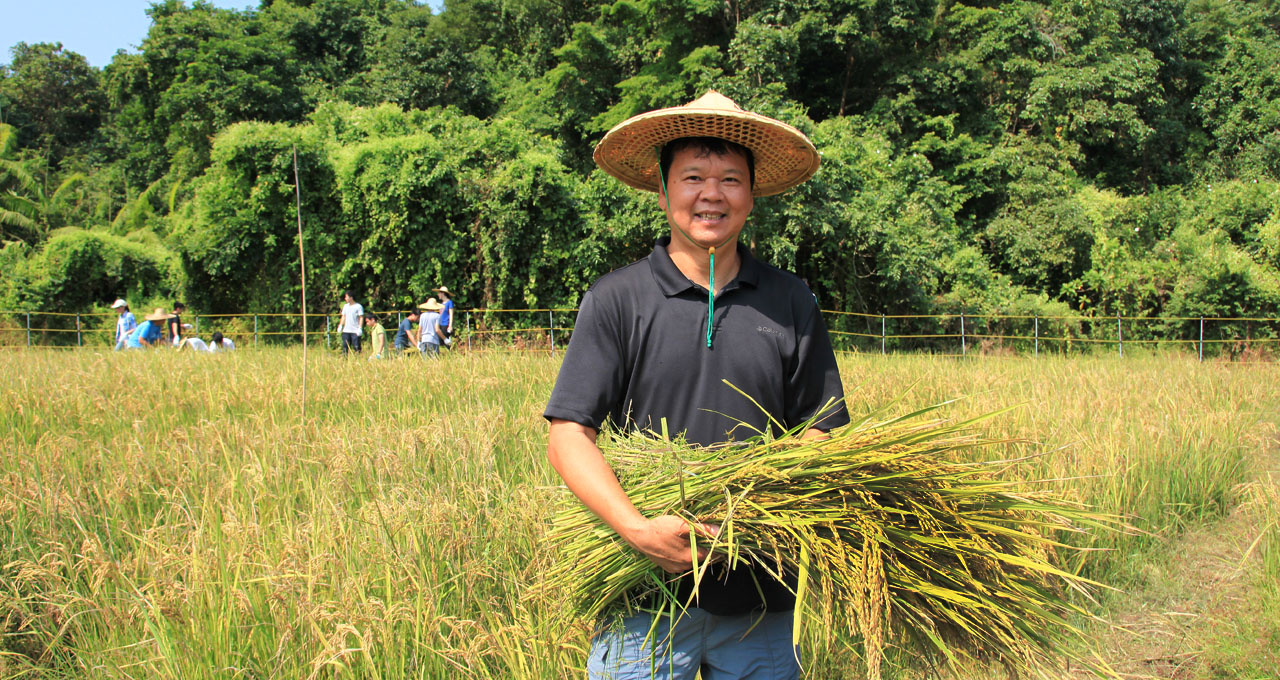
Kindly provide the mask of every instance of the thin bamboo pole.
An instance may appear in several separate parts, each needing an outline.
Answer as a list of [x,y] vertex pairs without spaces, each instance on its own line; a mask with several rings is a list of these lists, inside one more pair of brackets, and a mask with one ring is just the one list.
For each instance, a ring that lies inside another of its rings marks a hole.
[[293,146],[293,160],[295,179],[296,212],[298,232],[298,243],[300,262],[301,303],[302,321],[302,333],[303,349],[301,391],[301,417],[305,427],[306,417],[308,358],[307,317],[307,308],[304,241],[301,214],[300,183],[296,145]]

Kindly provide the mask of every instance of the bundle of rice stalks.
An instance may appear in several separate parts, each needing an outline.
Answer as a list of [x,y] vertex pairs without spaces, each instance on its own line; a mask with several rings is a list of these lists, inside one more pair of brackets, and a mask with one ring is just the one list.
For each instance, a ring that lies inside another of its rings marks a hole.
[[[1052,669],[1064,636],[1078,634],[1070,623],[1094,583],[1053,565],[1059,532],[1111,526],[1109,519],[1021,483],[1004,481],[1009,463],[956,463],[958,451],[1002,443],[980,437],[973,421],[950,423],[925,417],[934,407],[898,418],[867,417],[821,441],[801,439],[809,423],[777,438],[762,435],[736,446],[705,450],[654,434],[602,434],[599,444],[633,502],[645,516],[674,515],[719,526],[718,536],[699,539],[699,547],[709,547],[714,560],[734,565],[756,564],[776,575],[797,577],[796,637],[805,624],[834,636],[841,627],[848,638],[861,640],[869,678],[879,678],[885,649],[892,645],[951,669],[974,661],[999,664],[1016,674]],[[625,543],[568,492],[550,535],[559,552],[556,567],[545,577],[569,591],[583,615],[595,618],[619,603],[652,596],[675,598],[674,580]],[[709,578],[706,559],[693,570],[695,579]],[[692,603],[669,601],[667,605],[678,609]]]

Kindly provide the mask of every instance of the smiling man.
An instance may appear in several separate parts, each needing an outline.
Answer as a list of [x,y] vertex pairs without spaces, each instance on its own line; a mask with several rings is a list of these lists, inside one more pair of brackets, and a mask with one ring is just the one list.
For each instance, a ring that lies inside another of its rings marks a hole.
[[[601,427],[657,432],[665,419],[668,430],[702,446],[728,445],[760,431],[804,424],[832,399],[842,402],[843,393],[831,345],[814,297],[797,276],[757,261],[738,240],[758,197],[780,193],[808,179],[818,169],[819,155],[806,137],[790,125],[743,110],[714,91],[691,103],[635,116],[609,131],[593,155],[599,167],[632,187],[656,192],[669,229],[646,258],[602,277],[585,294],[560,373],[544,415],[551,422],[547,457],[573,493],[632,547],[671,574],[690,571],[690,532],[714,532],[712,525],[693,526],[674,516],[645,517],[631,502],[595,442]],[[588,659],[589,678],[693,678],[700,672],[703,680],[796,678],[799,670],[791,633],[794,578],[780,583],[764,569],[720,567],[693,595],[691,578],[681,579],[679,595],[693,605],[675,619],[638,601],[620,621],[602,621]],[[814,437],[849,421],[842,405],[806,434]]]

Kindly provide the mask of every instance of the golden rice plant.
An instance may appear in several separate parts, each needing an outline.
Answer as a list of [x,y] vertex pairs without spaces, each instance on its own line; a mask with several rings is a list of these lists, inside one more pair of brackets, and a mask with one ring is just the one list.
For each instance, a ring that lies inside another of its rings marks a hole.
[[[796,639],[806,624],[830,642],[860,638],[868,677],[879,678],[887,649],[894,647],[953,671],[973,663],[998,664],[1015,673],[1044,673],[1070,652],[1064,640],[1079,635],[1073,624],[1095,583],[1053,565],[1061,533],[1115,527],[1111,519],[1054,496],[1042,486],[1008,480],[1016,462],[956,463],[959,450],[1007,443],[984,438],[975,427],[981,419],[950,423],[931,415],[937,406],[899,417],[872,414],[819,440],[801,438],[812,421],[774,438],[764,433],[733,447],[698,448],[659,433],[604,433],[598,442],[634,503],[647,517],[668,514],[720,527],[716,537],[698,539],[713,557],[694,564],[695,583],[707,576],[709,563],[754,564],[797,584]],[[550,534],[559,559],[546,578],[569,593],[583,616],[597,618],[619,606],[657,596],[673,611],[692,603],[674,601],[674,579],[629,547],[567,491]]]

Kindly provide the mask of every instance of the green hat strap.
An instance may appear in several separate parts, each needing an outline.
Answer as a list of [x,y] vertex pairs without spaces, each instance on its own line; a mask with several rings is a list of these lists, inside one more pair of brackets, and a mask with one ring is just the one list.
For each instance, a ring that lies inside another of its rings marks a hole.
[[[713,344],[714,324],[715,272],[715,255],[716,249],[723,246],[733,239],[735,235],[731,235],[719,244],[708,248],[709,264],[710,270],[708,292],[708,311],[706,336],[707,348],[712,348]],[[666,182],[661,163],[661,148],[654,148],[659,157],[660,190],[670,210],[670,200],[666,190]],[[672,225],[688,242],[696,247],[701,247],[677,224],[672,220]]]

